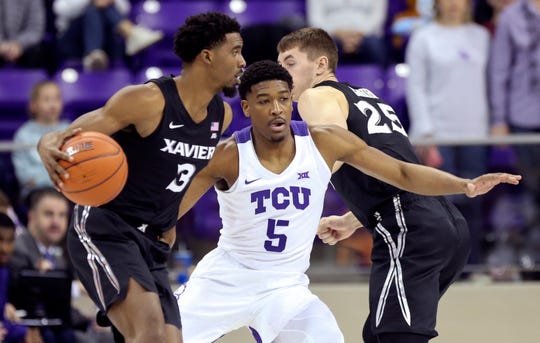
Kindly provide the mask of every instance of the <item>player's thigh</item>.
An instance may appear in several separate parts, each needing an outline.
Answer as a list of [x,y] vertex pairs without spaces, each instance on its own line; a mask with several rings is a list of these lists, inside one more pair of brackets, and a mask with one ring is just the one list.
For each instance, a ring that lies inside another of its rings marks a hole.
[[174,293],[178,299],[178,304],[182,325],[182,334],[184,343],[207,342],[213,342],[225,334],[248,324],[249,320],[252,315],[250,308],[253,298],[245,295],[248,291],[242,292],[241,288],[236,292],[233,286],[225,284],[220,284],[219,280],[206,279],[194,277],[190,279],[186,285],[183,285]]
[[335,318],[329,308],[320,299],[315,299],[301,312],[292,318],[281,331],[274,341],[274,343],[289,343],[293,342],[326,343],[330,342],[337,343],[344,342],[344,338]]

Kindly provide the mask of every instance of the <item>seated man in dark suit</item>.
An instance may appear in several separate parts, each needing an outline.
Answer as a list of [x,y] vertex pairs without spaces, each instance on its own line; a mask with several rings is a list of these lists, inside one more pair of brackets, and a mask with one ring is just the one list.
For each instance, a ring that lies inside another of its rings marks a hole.
[[[63,195],[53,188],[41,188],[31,193],[28,198],[28,220],[27,229],[16,238],[14,255],[10,262],[13,277],[10,286],[9,298],[15,306],[21,305],[28,306],[29,289],[23,289],[29,284],[28,278],[24,279],[20,276],[28,271],[61,271],[73,278],[73,273],[64,244],[69,218],[69,202]],[[60,325],[52,325],[53,322],[45,321],[41,328],[41,332],[45,343],[54,343],[58,342],[65,343],[78,342],[75,337],[75,326],[85,331],[90,323],[89,319],[72,310],[72,315],[67,322]],[[47,308],[45,302],[40,306]],[[75,320],[75,313],[78,318],[83,320]]]

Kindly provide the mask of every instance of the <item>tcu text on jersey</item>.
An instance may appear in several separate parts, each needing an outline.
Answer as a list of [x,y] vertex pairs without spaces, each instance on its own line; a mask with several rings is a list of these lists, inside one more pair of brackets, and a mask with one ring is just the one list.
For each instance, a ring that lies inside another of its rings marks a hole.
[[286,187],[279,187],[272,189],[266,189],[251,193],[251,202],[256,204],[255,214],[265,213],[267,206],[270,205],[277,210],[283,210],[287,208],[292,204],[296,209],[303,210],[309,205],[310,200],[311,190],[304,187],[291,186],[288,190]]

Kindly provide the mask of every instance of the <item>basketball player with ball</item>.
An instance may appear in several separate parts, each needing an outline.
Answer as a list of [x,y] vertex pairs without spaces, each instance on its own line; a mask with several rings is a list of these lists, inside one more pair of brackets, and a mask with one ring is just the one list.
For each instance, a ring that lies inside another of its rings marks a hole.
[[[309,126],[304,122],[291,120],[293,79],[285,68],[272,61],[262,61],[251,64],[242,76],[239,91],[244,114],[251,119],[251,124],[217,146],[215,156],[193,181],[181,204],[180,215],[184,214],[213,184],[217,194],[223,226],[217,248],[206,255],[197,265],[188,282],[176,291],[182,318],[184,343],[209,343],[242,326],[249,326],[256,342],[291,343],[339,343],[345,341],[333,315],[325,304],[308,289],[309,280],[305,272],[309,265],[310,254],[324,204],[324,197],[335,162],[339,161],[399,188],[426,195],[463,194],[473,197],[486,193],[500,183],[518,184],[521,176],[502,173],[485,174],[472,179],[463,179],[439,170],[398,160],[372,147],[352,133],[336,125]],[[447,225],[453,230],[461,223],[457,221]]]
[[[245,62],[241,52],[243,43],[237,21],[221,13],[209,12],[190,17],[177,31],[174,41],[174,51],[183,61],[181,74],[176,77],[162,77],[142,85],[126,86],[112,96],[103,107],[83,115],[73,122],[65,131],[48,134],[42,137],[38,145],[39,154],[52,180],[63,193],[77,203],[68,235],[68,248],[79,277],[93,300],[127,342],[140,343],[156,342],[181,343],[180,320],[177,303],[170,289],[166,264],[175,236],[175,226],[180,202],[193,177],[208,163],[223,132],[232,121],[232,110],[218,94],[222,92],[227,96],[233,96]],[[119,149],[102,135],[111,137],[118,145]],[[122,189],[117,188],[122,185],[127,166],[127,178]],[[107,182],[114,177],[116,182]]]

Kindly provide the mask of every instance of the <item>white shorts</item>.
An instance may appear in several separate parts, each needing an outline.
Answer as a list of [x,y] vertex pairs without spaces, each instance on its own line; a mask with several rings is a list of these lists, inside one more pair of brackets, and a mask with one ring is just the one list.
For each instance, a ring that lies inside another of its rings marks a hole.
[[319,315],[310,310],[309,318],[329,322],[329,335],[339,337],[334,342],[343,342],[341,333],[333,316],[324,303],[308,289],[309,280],[304,273],[255,270],[247,268],[237,262],[222,249],[216,248],[204,257],[198,265],[186,285],[181,286],[175,293],[177,297],[181,316],[183,343],[209,343],[232,331],[245,326],[250,327],[258,342],[268,343],[273,341],[288,324],[297,316],[301,314],[304,322],[306,318],[302,312],[309,307],[321,312]]

